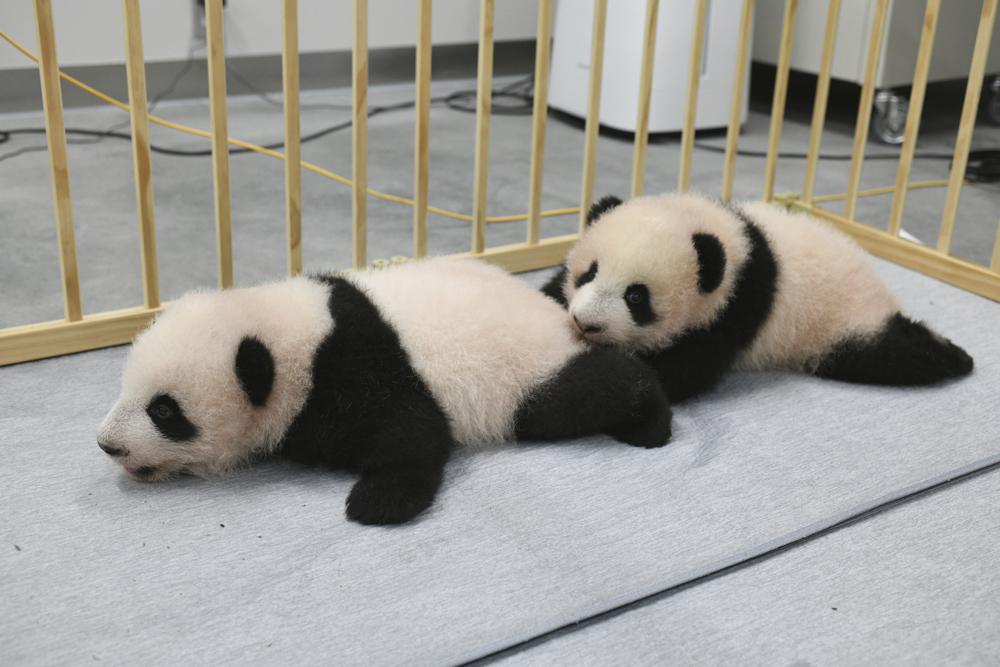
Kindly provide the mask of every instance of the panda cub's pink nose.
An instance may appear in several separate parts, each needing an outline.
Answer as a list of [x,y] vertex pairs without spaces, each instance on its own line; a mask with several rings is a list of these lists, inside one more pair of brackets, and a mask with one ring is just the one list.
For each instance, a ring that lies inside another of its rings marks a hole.
[[578,318],[574,315],[573,318],[574,323],[578,330],[585,334],[592,333],[601,333],[605,328],[601,325],[581,323]]
[[99,441],[98,442],[99,447],[107,454],[113,457],[119,457],[127,455],[128,451],[125,449],[112,446]]

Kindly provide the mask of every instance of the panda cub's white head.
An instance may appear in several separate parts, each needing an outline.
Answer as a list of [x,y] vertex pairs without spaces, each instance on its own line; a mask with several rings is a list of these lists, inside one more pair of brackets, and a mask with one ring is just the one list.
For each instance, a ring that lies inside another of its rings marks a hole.
[[582,336],[591,342],[643,350],[660,349],[688,330],[709,324],[717,317],[732,291],[736,270],[748,254],[748,244],[740,221],[724,208],[698,195],[641,196],[624,203],[610,196],[601,200],[592,208],[587,229],[566,258],[567,275],[563,290],[571,316]]
[[143,481],[155,481],[183,472],[203,476],[217,474],[275,447],[301,408],[311,388],[311,364],[313,352],[333,326],[328,309],[329,288],[307,278],[294,279],[245,289],[190,293],[169,304],[148,330],[138,336],[127,359],[121,395],[100,426],[97,444],[132,476]]

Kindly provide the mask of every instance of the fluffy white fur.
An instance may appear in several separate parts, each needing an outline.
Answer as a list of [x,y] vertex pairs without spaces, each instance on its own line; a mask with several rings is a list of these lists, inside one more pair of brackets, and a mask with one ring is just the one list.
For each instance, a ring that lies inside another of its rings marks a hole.
[[[702,196],[692,194],[637,197],[609,211],[594,222],[567,256],[568,275],[564,290],[571,314],[583,323],[605,326],[603,333],[587,335],[592,341],[646,350],[662,349],[683,332],[712,323],[719,315],[733,289],[733,282],[750,251],[741,221],[726,208]],[[766,236],[779,267],[776,296],[771,315],[757,339],[737,364],[743,368],[808,368],[821,354],[846,335],[874,333],[900,306],[877,275],[863,250],[852,240],[818,219],[759,202],[740,205]],[[711,234],[720,240],[726,254],[726,268],[720,288],[706,295],[698,290],[698,259],[691,237],[698,232]],[[622,296],[628,285],[639,282],[648,285],[657,322],[639,327],[632,321]],[[596,260],[600,266],[596,278],[577,290],[573,283]]]
[[[267,452],[276,445],[301,408],[311,388],[311,365],[314,350],[333,327],[328,308],[329,287],[307,278],[299,277],[271,284],[234,290],[190,293],[169,304],[153,325],[137,338],[129,354],[120,398],[100,426],[98,441],[128,449],[130,455],[118,460],[131,474],[141,467],[155,467],[157,472],[150,479],[158,479],[183,470],[202,476],[220,473],[255,454]],[[254,408],[244,393],[234,372],[235,356],[241,339],[248,335],[258,337],[271,351],[276,369],[272,394],[265,406]],[[195,440],[176,443],[160,435],[145,412],[149,401],[159,393],[170,393],[200,432]]]
[[413,366],[425,381],[450,420],[454,438],[460,443],[470,445],[501,441],[512,436],[516,411],[527,392],[553,375],[585,346],[575,335],[565,312],[558,305],[501,269],[477,261],[439,258],[395,266],[384,270],[350,274],[346,278],[364,290],[399,334]]

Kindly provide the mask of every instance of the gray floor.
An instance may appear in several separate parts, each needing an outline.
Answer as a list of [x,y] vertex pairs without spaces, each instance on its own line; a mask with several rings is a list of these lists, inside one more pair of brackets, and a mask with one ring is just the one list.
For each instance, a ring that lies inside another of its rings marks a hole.
[[[130,147],[126,141],[105,140],[99,144],[70,146],[70,171],[84,309],[90,313],[141,304],[138,245]],[[47,156],[35,151],[0,164],[0,327],[61,318],[62,310]],[[153,169],[162,291],[167,300],[195,287],[216,283],[211,159],[154,155]],[[283,163],[258,154],[232,157],[235,281],[247,285],[281,275],[284,270]],[[433,205],[466,213],[471,210],[474,116],[436,106],[431,114],[430,199]],[[304,256],[307,269],[343,268],[350,262],[350,189],[306,171],[303,177]],[[494,116],[491,129],[489,214],[525,212],[531,120],[529,116]],[[400,111],[377,116],[370,121],[369,179],[371,187],[406,196],[412,192],[412,111]],[[578,204],[583,138],[582,129],[551,118],[548,125],[543,205],[548,209]],[[966,186],[954,243],[955,254],[988,263],[996,230],[1000,185]],[[372,259],[411,254],[411,210],[405,206],[373,200],[369,204],[369,254]],[[230,104],[230,134],[260,144],[282,138],[281,111],[255,97],[237,97]],[[627,193],[630,185],[632,145],[627,139],[600,138],[596,193]],[[945,191],[937,189],[911,192],[903,228],[924,241],[934,243]],[[350,132],[344,132],[304,145],[304,158],[344,175],[351,175]],[[646,182],[649,193],[674,189],[679,156],[675,139],[650,147]],[[443,253],[467,250],[471,238],[468,224],[431,215],[430,252]],[[717,153],[696,150],[692,186],[707,193],[718,192],[722,159]],[[158,111],[167,118],[198,127],[210,127],[206,100],[164,102]],[[68,127],[106,128],[126,118],[122,111],[100,107],[67,111]],[[736,195],[745,198],[760,196],[763,160],[749,157],[737,160]],[[816,187],[817,194],[844,192],[849,163],[831,161],[822,163]],[[930,117],[920,151],[948,151],[954,140],[954,126]],[[829,119],[823,151],[842,154],[851,152],[852,128],[841,118]],[[768,124],[765,114],[753,112],[745,125],[742,148],[765,149]],[[868,161],[863,174],[863,188],[894,183],[896,161]],[[307,108],[302,119],[303,134],[346,119],[349,112]],[[802,161],[782,160],[777,177],[777,191],[794,191],[801,187]],[[153,127],[153,142],[173,147],[208,148],[206,140]],[[374,86],[369,103],[376,106],[412,98],[412,85]],[[884,226],[890,200],[882,196],[859,202],[858,218]],[[490,245],[519,241],[525,236],[525,223],[491,224],[487,240]],[[809,127],[792,118],[785,123],[782,150],[803,151]],[[948,162],[916,162],[913,179],[947,178]],[[42,125],[40,113],[0,115],[0,128]],[[306,93],[304,103],[350,103],[348,90]],[[974,138],[976,147],[1000,146],[1000,129],[982,125]],[[573,232],[574,217],[545,220],[543,236]],[[435,96],[475,85],[473,81],[450,81],[434,85]],[[40,137],[16,136],[0,153],[39,143]],[[716,134],[702,140],[720,146],[725,138]],[[884,153],[895,150],[872,144],[869,153]]]

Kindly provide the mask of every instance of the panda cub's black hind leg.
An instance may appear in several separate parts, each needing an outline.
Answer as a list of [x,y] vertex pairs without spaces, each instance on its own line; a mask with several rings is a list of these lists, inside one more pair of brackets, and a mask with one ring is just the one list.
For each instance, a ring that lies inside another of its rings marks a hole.
[[550,441],[576,438],[595,433],[606,433],[626,444],[648,448],[664,446],[670,440],[672,416],[669,403],[653,370],[640,362],[619,352],[602,348],[587,351],[571,359],[556,376],[534,390],[519,409],[516,419],[516,437],[520,440]]
[[889,319],[883,329],[873,337],[849,339],[839,344],[821,360],[814,374],[820,377],[856,383],[899,386],[927,385],[968,375],[973,369],[973,358],[961,348],[917,322],[898,313]]
[[351,490],[346,502],[346,512],[349,519],[365,525],[387,525],[403,523],[412,519],[432,505],[443,479],[444,468],[453,443],[445,423],[431,429],[425,424],[402,432],[385,432],[376,437],[370,452],[361,466],[361,477]]

